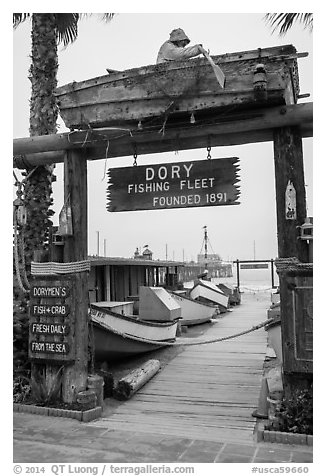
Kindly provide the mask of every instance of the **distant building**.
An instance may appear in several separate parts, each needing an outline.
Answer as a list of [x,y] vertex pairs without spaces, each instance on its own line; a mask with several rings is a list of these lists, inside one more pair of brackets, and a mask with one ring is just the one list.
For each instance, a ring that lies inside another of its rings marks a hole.
[[143,259],[152,260],[153,252],[149,249],[147,248],[143,251],[142,256]]
[[198,254],[197,257],[197,262],[200,263],[206,263],[204,262],[211,263],[217,263],[221,262],[221,258],[220,255],[216,254],[207,254],[207,258],[206,259],[204,254]]
[[185,282],[195,279],[200,275],[208,271],[208,275],[212,278],[232,277],[232,264],[223,262],[221,256],[217,254],[208,254],[206,259],[204,254],[197,254],[197,264],[193,261],[184,264],[184,266],[181,271],[182,275],[182,280]]
[[139,250],[137,247],[134,253],[134,259],[141,259],[152,260],[153,254],[153,253],[146,245],[145,248],[142,254],[140,254]]
[[[181,271],[184,265],[180,262],[157,260],[147,259],[143,256],[139,255],[138,259],[117,257],[89,257],[91,263],[91,267],[89,275],[89,296],[90,302],[113,301],[133,301],[135,296],[139,296],[139,290],[140,286],[162,286],[169,289],[178,289],[178,284],[182,278]],[[150,255],[146,252],[146,256]]]

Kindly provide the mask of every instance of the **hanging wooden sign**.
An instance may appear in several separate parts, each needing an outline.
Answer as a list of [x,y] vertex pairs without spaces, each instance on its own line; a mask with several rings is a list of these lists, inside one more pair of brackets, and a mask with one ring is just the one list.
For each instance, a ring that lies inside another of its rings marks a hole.
[[239,158],[231,158],[213,159],[187,162],[167,163],[150,165],[114,168],[108,169],[107,210],[111,212],[142,210],[150,210],[212,206],[233,205],[239,204],[238,199],[240,194],[239,187],[236,183],[240,180],[238,175],[239,167]]
[[34,278],[31,284],[30,294],[29,317],[29,357],[31,360],[44,362],[72,362],[75,358],[74,333],[74,317],[71,312],[72,308],[74,292],[74,281],[66,277],[48,277]]

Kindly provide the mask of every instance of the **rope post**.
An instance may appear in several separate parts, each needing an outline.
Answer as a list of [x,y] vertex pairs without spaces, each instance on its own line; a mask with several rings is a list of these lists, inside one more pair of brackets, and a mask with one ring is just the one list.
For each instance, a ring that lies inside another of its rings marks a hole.
[[[86,156],[84,150],[78,149],[67,151],[64,167],[64,185],[65,197],[70,196],[70,200],[72,215],[72,221],[73,235],[66,237],[64,245],[64,262],[69,263],[87,260],[87,165]],[[74,298],[71,311],[71,317],[75,323],[74,337],[75,349],[75,360],[73,364],[65,367],[63,375],[62,397],[64,402],[70,403],[75,401],[78,392],[86,390],[88,373],[88,271],[83,271],[74,274]]]
[[[279,259],[294,257],[303,263],[308,263],[308,251],[304,242],[298,238],[298,228],[305,220],[307,212],[303,160],[303,145],[302,132],[299,126],[277,127],[273,131],[276,203],[277,221],[278,255]],[[283,382],[286,395],[290,395],[295,386],[291,376],[291,372],[286,370],[287,356],[292,356],[292,350],[289,346],[288,330],[293,320],[291,305],[293,298],[284,274],[279,274],[282,344],[284,361],[283,366]],[[288,185],[290,181],[296,194],[292,196],[291,208],[296,212],[289,215]]]

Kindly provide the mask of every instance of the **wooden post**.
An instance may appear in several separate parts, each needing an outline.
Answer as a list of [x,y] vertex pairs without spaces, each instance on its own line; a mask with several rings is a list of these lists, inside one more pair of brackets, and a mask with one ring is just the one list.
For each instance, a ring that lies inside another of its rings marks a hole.
[[[73,235],[65,238],[64,253],[64,262],[82,261],[87,259],[87,163],[84,151],[80,150],[69,150],[65,159],[64,170],[64,181],[65,201],[69,195],[72,212],[72,219]],[[87,385],[88,365],[88,272],[80,272],[74,274],[74,297],[71,311],[72,317],[75,321],[75,362],[71,365],[65,368],[63,379],[62,396],[64,402],[72,403],[75,400],[77,392],[85,390]]]
[[239,261],[237,258],[236,262],[237,276],[237,287],[239,290],[240,292],[240,268]]
[[274,278],[274,261],[275,260],[271,259],[271,281],[272,289],[276,288],[275,287]]
[[[306,198],[304,178],[303,156],[302,145],[302,136],[299,127],[286,127],[274,129],[274,152],[275,174],[277,217],[278,247],[278,254],[279,258],[286,257],[296,257],[302,262],[308,262],[307,246],[302,240],[298,239],[299,233],[298,226],[303,224],[306,216]],[[287,187],[289,182],[293,184],[296,194],[296,218],[292,219],[286,218],[286,209],[285,196]]]
[[[299,127],[282,127],[274,130],[274,152],[275,174],[277,217],[278,249],[278,254],[279,258],[297,257],[302,262],[308,262],[308,258],[307,247],[303,241],[299,239],[299,231],[298,226],[303,224],[306,216],[306,199],[304,177],[302,142],[302,136]],[[283,355],[287,353],[293,353],[294,351],[289,339],[289,324],[293,318],[289,304],[291,300],[291,293],[288,288],[286,280],[283,274],[279,274],[280,290],[281,314],[282,343]],[[296,385],[296,379],[293,373],[284,369],[284,384],[285,392],[288,396]],[[289,182],[293,185],[295,191],[293,205],[294,203],[294,212],[292,215],[287,213],[287,202],[286,195]]]

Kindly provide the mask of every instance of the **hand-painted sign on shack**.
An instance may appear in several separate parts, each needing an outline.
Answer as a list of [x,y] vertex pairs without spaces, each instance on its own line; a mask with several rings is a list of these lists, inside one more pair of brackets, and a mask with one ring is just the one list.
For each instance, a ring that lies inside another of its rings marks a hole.
[[210,159],[195,161],[115,168],[108,169],[107,210],[111,212],[141,210],[149,210],[196,207],[230,205],[239,204],[238,199],[240,194],[239,186],[235,185],[239,180],[238,174],[239,168],[239,158]]
[[75,358],[75,351],[73,335],[74,333],[74,323],[71,316],[71,300],[73,296],[73,282],[67,278],[62,279],[54,277],[47,277],[34,279],[30,291],[29,322],[29,358],[33,360],[46,361],[73,362]]

